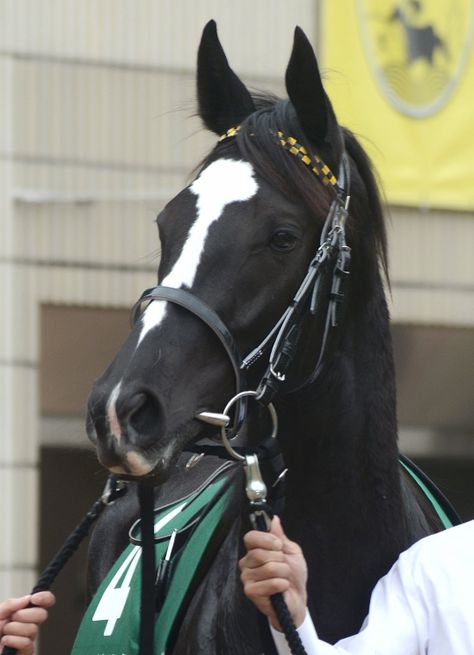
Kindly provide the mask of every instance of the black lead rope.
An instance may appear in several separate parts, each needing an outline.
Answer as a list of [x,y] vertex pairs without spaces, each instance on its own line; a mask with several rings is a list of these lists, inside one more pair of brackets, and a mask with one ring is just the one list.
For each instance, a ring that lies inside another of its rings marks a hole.
[[[251,525],[257,530],[267,533],[270,529],[273,512],[267,501],[267,489],[261,474],[259,461],[257,454],[245,455],[244,467],[246,476],[246,494],[249,501],[249,510]],[[271,595],[270,600],[281,628],[285,635],[290,650],[293,655],[307,655],[282,593]]]
[[[285,600],[282,593],[277,593],[270,597],[271,603],[277,617],[278,621],[288,643],[290,650],[293,655],[308,655],[304,647]],[[268,524],[265,517],[268,513],[269,507],[264,503],[251,503],[251,517],[253,514],[252,522],[255,528],[261,531],[268,532]]]
[[[58,575],[76,551],[79,546],[88,535],[92,526],[102,513],[106,506],[112,504],[115,500],[126,492],[127,488],[126,484],[116,479],[115,476],[109,476],[103,494],[95,502],[82,521],[69,536],[41,574],[36,584],[31,591],[32,595],[39,592],[49,590]],[[16,655],[17,649],[7,646],[2,651],[2,655]],[[30,608],[37,607],[31,603],[27,606]]]
[[154,643],[155,611],[155,572],[156,568],[154,538],[154,487],[140,484],[138,490],[140,506],[142,550],[141,561],[141,596],[140,619],[139,655],[153,655]]

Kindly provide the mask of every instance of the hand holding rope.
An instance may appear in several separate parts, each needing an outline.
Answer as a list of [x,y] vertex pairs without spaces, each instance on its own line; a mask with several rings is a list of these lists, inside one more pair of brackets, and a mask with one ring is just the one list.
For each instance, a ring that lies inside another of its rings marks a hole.
[[[69,536],[41,574],[36,584],[31,592],[32,595],[41,591],[48,591],[58,575],[70,559],[89,532],[92,526],[102,513],[106,506],[111,505],[115,500],[126,492],[127,487],[125,482],[117,480],[112,474],[108,479],[102,495],[95,502],[84,518]],[[16,655],[17,649],[7,646],[2,649],[1,655]],[[36,607],[31,602],[28,607]]]
[[[250,518],[252,525],[255,529],[260,531],[269,532],[271,523],[272,513],[270,508],[266,501],[266,487],[261,476],[257,455],[246,455],[246,461],[245,468],[247,479],[246,493],[249,500],[250,510]],[[282,593],[276,593],[269,598],[274,610],[281,628],[287,640],[290,650],[293,655],[307,655],[289,610]]]

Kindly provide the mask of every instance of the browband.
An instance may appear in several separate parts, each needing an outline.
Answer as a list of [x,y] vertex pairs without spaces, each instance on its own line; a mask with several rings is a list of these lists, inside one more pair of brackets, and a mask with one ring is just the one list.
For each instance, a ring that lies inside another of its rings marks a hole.
[[[338,180],[330,168],[318,155],[314,154],[310,156],[306,148],[302,145],[292,136],[285,136],[283,132],[279,130],[275,133],[276,142],[301,161],[313,173],[320,179],[324,186],[333,187],[340,196],[346,195],[344,189],[338,182]],[[241,126],[239,125],[230,128],[218,138],[218,143],[228,139],[236,137],[241,130]]]

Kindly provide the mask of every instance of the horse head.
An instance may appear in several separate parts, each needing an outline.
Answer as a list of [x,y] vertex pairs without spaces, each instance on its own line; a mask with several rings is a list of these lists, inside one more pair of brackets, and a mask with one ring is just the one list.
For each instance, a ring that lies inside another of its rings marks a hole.
[[[205,126],[220,137],[216,146],[203,162],[194,181],[168,203],[157,219],[162,254],[157,275],[161,287],[184,290],[203,303],[224,323],[243,356],[252,351],[272,331],[296,294],[318,249],[325,220],[336,198],[346,136],[338,125],[330,102],[324,90],[314,51],[302,30],[296,27],[293,47],[286,73],[287,100],[251,94],[229,66],[212,20],[205,28],[199,49],[197,79],[199,113]],[[88,406],[88,433],[97,448],[100,461],[114,473],[167,478],[183,448],[210,431],[195,417],[204,411],[220,412],[235,392],[235,376],[228,357],[212,329],[189,309],[166,299],[149,296],[147,304],[115,359],[93,387]],[[303,335],[285,381],[285,390],[295,389],[312,375],[323,337],[324,317],[318,310],[313,317],[310,311],[300,327]],[[264,372],[263,358],[250,368],[247,384],[254,389]],[[364,193],[354,161],[350,163],[353,190]],[[317,295],[326,302],[331,292],[330,283],[323,281]],[[348,234],[357,238],[348,218]],[[319,168],[319,182],[312,168]]]

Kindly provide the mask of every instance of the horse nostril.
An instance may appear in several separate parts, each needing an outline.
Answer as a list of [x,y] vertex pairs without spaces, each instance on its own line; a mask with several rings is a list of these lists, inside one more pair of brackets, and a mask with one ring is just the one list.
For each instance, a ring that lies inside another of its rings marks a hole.
[[140,408],[147,402],[147,395],[143,392],[139,392],[128,398],[128,401],[125,409],[127,413],[127,418],[130,419],[135,413],[139,412]]
[[153,441],[162,418],[162,413],[159,401],[153,395],[146,392],[138,392],[127,398],[127,402],[122,407],[121,412],[126,429],[128,439],[132,444],[136,439],[140,439],[140,446],[146,446],[148,440]]

